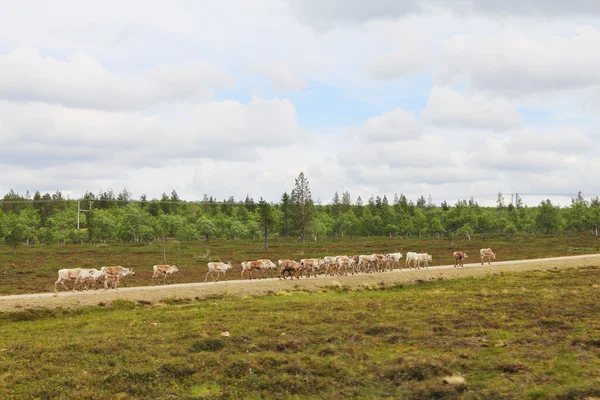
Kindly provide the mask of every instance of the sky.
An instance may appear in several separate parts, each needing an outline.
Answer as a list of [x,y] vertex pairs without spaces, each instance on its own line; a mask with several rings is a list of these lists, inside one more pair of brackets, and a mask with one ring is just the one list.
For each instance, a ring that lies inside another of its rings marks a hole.
[[600,131],[600,3],[596,0],[405,0],[360,0],[150,1],[0,0],[0,192],[61,192],[73,198],[110,189],[156,198],[175,189],[184,200],[200,200],[205,193],[218,199],[252,197],[277,202],[284,191],[290,192],[300,171],[307,176],[314,200],[329,204],[335,192],[350,192],[352,199],[403,193],[413,201],[422,195],[437,203],[472,198],[485,206],[495,203],[497,193],[519,193],[527,204],[536,205],[546,197],[565,207],[580,190],[587,199],[600,195]]

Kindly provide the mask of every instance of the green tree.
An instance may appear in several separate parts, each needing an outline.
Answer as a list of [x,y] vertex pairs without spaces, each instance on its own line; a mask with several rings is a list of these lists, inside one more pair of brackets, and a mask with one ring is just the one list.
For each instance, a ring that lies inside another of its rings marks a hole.
[[596,197],[591,200],[589,209],[588,210],[588,220],[593,233],[595,237],[598,237],[598,234],[600,226],[600,198]]
[[500,191],[497,196],[496,207],[498,211],[503,211],[506,207],[505,200],[503,195]]
[[444,229],[442,224],[439,218],[432,218],[430,222],[429,221],[429,226],[428,231],[434,234],[435,234],[438,239],[439,239],[440,235],[444,232]]
[[341,211],[342,213],[346,213],[350,211],[352,207],[352,202],[350,194],[347,190],[342,194],[341,205]]
[[305,234],[306,228],[311,221],[314,209],[309,183],[309,182],[302,171],[295,180],[295,186],[291,194],[291,202],[293,205],[296,225],[300,233],[303,242],[305,242]]
[[4,197],[1,203],[2,204],[2,208],[5,213],[18,213],[27,207],[26,202],[27,199],[17,193],[12,189]]
[[23,221],[18,215],[12,214],[8,216],[7,231],[5,239],[6,243],[13,248],[13,254],[15,254],[19,245],[21,245],[28,237],[30,233],[30,228],[25,221]]
[[114,193],[112,189],[108,189],[110,190],[100,192],[97,198],[97,208],[102,209],[106,209],[110,208],[115,207],[116,203],[115,202],[115,197]]
[[92,240],[107,241],[116,238],[117,230],[118,223],[116,217],[109,211],[100,209],[93,211],[94,224],[94,228],[92,236]]
[[363,215],[361,219],[362,231],[363,235],[368,236],[378,236],[383,234],[383,225],[381,217],[377,215],[373,215],[370,207],[365,207],[363,211]]
[[325,224],[318,218],[313,218],[310,222],[306,228],[306,232],[312,235],[313,236],[313,240],[317,241],[320,235],[322,237],[321,238],[327,234],[327,228]]
[[264,237],[264,246],[265,250],[268,249],[269,233],[272,229],[275,223],[275,217],[271,205],[260,197],[258,213],[259,217],[259,223],[263,231]]
[[7,233],[7,227],[8,221],[7,223],[7,218],[3,211],[0,208],[0,242],[4,239]]
[[163,214],[158,217],[158,224],[161,228],[164,238],[175,238],[179,236],[179,233],[186,223],[185,217],[178,215],[171,214],[167,215]]
[[427,219],[423,210],[424,204],[422,206],[418,206],[414,209],[414,213],[411,219],[411,222],[413,226],[414,232],[420,236],[423,234],[427,233],[428,224],[427,223]]
[[523,201],[519,194],[515,194],[515,207],[518,209],[523,208]]
[[245,200],[244,202],[246,209],[250,212],[254,212],[256,208],[256,205],[253,199],[253,198],[248,195],[247,195]]
[[217,231],[215,224],[211,220],[206,217],[200,217],[196,224],[196,228],[199,234],[203,237],[205,241],[209,241],[211,236],[215,234]]
[[331,207],[331,213],[334,218],[335,218],[340,214],[341,210],[341,204],[339,195],[337,191],[336,191],[332,200]]
[[221,212],[222,212],[226,215],[231,216],[233,213],[234,208],[235,210],[235,200],[233,196],[231,196],[226,200],[225,200],[221,206]]
[[542,201],[539,206],[537,212],[535,219],[535,223],[537,228],[541,231],[545,233],[551,233],[556,232],[560,230],[562,221],[561,221],[559,208],[552,204],[551,200],[547,199],[546,201]]
[[364,209],[363,202],[360,196],[358,196],[354,207],[354,212],[355,214],[359,219],[362,218]]
[[161,196],[160,202],[160,206],[164,214],[169,214],[171,211],[171,206],[170,202],[171,200],[170,198],[167,194],[163,192]]
[[371,214],[373,216],[377,215],[377,211],[375,199],[373,195],[372,194],[368,201],[367,206],[368,207]]
[[335,232],[339,233],[343,238],[346,233],[354,237],[357,233],[360,225],[360,221],[352,211],[350,211],[339,216],[334,222],[334,228]]
[[465,235],[469,241],[470,241],[474,232],[474,228],[469,224],[467,223],[458,229],[456,232],[457,235]]
[[504,233],[509,236],[512,237],[517,234],[517,229],[515,225],[511,222],[509,222],[504,228]]
[[131,201],[132,196],[130,192],[125,188],[119,193],[118,193],[116,198],[118,207],[125,207],[129,201]]
[[589,215],[588,210],[589,206],[588,202],[584,199],[581,191],[579,191],[577,197],[572,199],[571,207],[568,212],[568,229],[578,232],[583,232],[589,229]]
[[147,203],[147,196],[144,192],[140,197],[140,202],[139,204],[142,209],[144,209]]
[[148,213],[154,217],[159,216],[162,212],[161,205],[158,200],[154,199],[147,203],[147,209]]
[[199,240],[201,236],[197,230],[192,224],[186,223],[183,228],[179,230],[177,239],[183,241],[194,241]]
[[446,200],[445,200],[441,203],[441,207],[444,212],[448,211],[450,208]]
[[155,238],[155,233],[154,220],[149,213],[141,209],[138,205],[129,203],[124,209],[118,225],[118,235],[119,239],[137,242],[142,241],[146,241],[146,242]]
[[280,209],[282,214],[281,221],[281,225],[282,233],[286,239],[289,237],[290,231],[291,226],[293,222],[293,217],[291,199],[290,195],[284,192],[281,199],[280,205]]

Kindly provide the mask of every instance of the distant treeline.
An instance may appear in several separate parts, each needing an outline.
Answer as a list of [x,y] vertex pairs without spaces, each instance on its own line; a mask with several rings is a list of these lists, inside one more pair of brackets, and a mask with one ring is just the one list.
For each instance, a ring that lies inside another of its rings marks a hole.
[[[506,204],[500,192],[495,207],[483,207],[472,200],[461,200],[451,206],[445,201],[437,206],[422,196],[414,202],[403,195],[395,195],[391,201],[385,196],[372,197],[365,202],[359,197],[354,200],[347,191],[340,196],[336,191],[329,205],[315,204],[311,197],[310,188],[304,174],[300,174],[292,191],[283,193],[280,201],[274,204],[248,197],[240,202],[231,197],[222,201],[205,195],[201,202],[182,201],[174,189],[170,195],[165,194],[159,199],[147,199],[144,194],[135,200],[126,189],[117,194],[110,190],[97,194],[87,193],[80,200],[66,200],[60,191],[53,194],[20,195],[11,190],[0,202],[0,241],[16,248],[23,243],[69,243],[119,241],[147,242],[155,240],[177,240],[186,241],[209,240],[215,238],[232,240],[243,239],[264,240],[267,247],[269,238],[308,238],[316,240],[329,236],[425,236],[448,237],[463,235],[468,238],[475,234],[484,233],[518,234],[555,233],[563,231],[583,232],[588,231],[597,236],[600,223],[600,202],[597,197],[587,201],[579,191],[569,207],[557,207],[549,200],[542,201],[537,207],[525,207],[517,194],[515,203]],[[78,202],[81,210],[78,230]]]

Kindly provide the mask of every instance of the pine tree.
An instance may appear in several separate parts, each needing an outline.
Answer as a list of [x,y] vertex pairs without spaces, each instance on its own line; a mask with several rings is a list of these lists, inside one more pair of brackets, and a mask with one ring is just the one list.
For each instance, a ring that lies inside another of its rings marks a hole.
[[280,207],[282,214],[282,227],[281,225],[282,232],[286,239],[289,237],[290,229],[291,224],[293,219],[292,215],[292,211],[291,200],[290,195],[284,192],[281,199]]
[[294,206],[296,217],[296,223],[301,235],[302,241],[305,242],[305,231],[312,217],[313,211],[313,205],[311,197],[311,192],[309,186],[309,182],[302,171],[295,180],[295,186],[291,194],[291,201]]
[[517,209],[523,208],[523,201],[521,197],[520,197],[518,193],[516,194],[515,195],[515,205]]
[[162,210],[164,214],[169,214],[171,211],[170,197],[165,193],[162,193],[160,201],[161,204],[160,205]]
[[147,201],[147,196],[144,192],[140,197],[140,206],[143,210],[146,205]]
[[269,232],[274,224],[275,220],[272,208],[270,204],[265,201],[261,198],[259,204],[259,212],[258,210],[259,218],[259,223],[263,229],[264,235],[264,246],[265,250],[268,249],[268,244]]
[[247,195],[244,203],[247,210],[253,213],[256,208],[256,205],[253,199],[248,195]]
[[535,222],[538,229],[543,232],[548,234],[554,232],[559,231],[561,227],[560,209],[552,204],[551,200],[547,199],[546,201],[542,201],[538,207],[537,214],[535,218]]
[[504,210],[505,208],[506,207],[504,198],[502,193],[500,191],[498,194],[496,205],[497,203],[497,210],[500,211]]
[[372,216],[377,215],[375,200],[373,195],[372,194],[368,201],[368,207],[371,214]]
[[378,195],[376,198],[375,202],[376,212],[377,210],[377,215],[381,215],[382,213],[383,206],[382,204],[382,200],[380,196]]
[[48,214],[47,216],[45,204],[41,201],[42,197],[39,191],[36,191],[33,197],[34,203],[34,208],[38,213],[40,217],[40,226],[45,227],[48,219]]
[[121,192],[117,195],[116,200],[118,201],[117,206],[120,207],[124,207],[131,199],[131,194],[125,187],[122,192]]
[[441,203],[441,207],[444,212],[448,211],[450,208],[446,200],[445,200]]
[[361,197],[359,195],[356,200],[355,207],[355,214],[358,218],[362,218],[363,216],[363,202]]
[[345,214],[346,213],[347,213],[351,210],[352,204],[350,193],[347,191],[345,191],[342,196],[341,205],[341,212]]
[[386,208],[389,206],[389,202],[386,195],[384,195],[382,201],[382,205],[385,209]]
[[334,218],[335,218],[340,214],[341,208],[340,198],[337,191],[336,191],[332,200],[331,209],[331,213]]

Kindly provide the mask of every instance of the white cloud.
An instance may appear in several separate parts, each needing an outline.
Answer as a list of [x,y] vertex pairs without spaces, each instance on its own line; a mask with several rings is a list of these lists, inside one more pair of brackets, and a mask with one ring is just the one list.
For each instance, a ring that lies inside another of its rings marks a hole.
[[222,89],[225,88],[230,88],[235,86],[235,79],[230,76],[215,66],[207,63],[192,63],[194,64],[170,65],[160,65],[147,74],[147,79],[156,86],[156,97],[165,99],[165,101],[180,101],[189,99],[202,100],[212,97],[212,88]]
[[264,64],[251,68],[254,72],[265,76],[271,80],[276,90],[283,92],[294,92],[302,90],[307,84],[293,72],[286,63],[273,63],[271,64]]
[[62,106],[37,103],[22,105],[11,103],[0,103],[0,118],[3,122],[3,133],[0,137],[0,157],[19,165],[64,165],[87,160],[110,160],[123,166],[136,167],[166,165],[174,159],[183,158],[244,159],[257,159],[260,148],[277,148],[308,140],[307,135],[297,124],[295,107],[287,100],[254,99],[246,105],[235,101],[211,102],[174,108],[177,119],[171,120],[154,115],[148,116],[138,112],[116,112],[74,109]]
[[575,34],[570,36],[537,37],[518,31],[512,30],[489,36],[477,35],[457,35],[447,41],[443,52],[444,68],[438,68],[438,78],[441,83],[448,83],[466,81],[472,88],[510,95],[525,95],[534,92],[550,92],[565,89],[583,88],[600,84],[600,54],[594,50],[600,47],[600,32],[591,26],[576,29]]
[[337,156],[341,165],[348,166],[362,165],[369,168],[377,169],[383,166],[394,168],[414,168],[418,169],[443,168],[451,168],[462,163],[462,152],[455,150],[444,136],[432,135],[425,135],[421,138],[416,140],[398,141],[382,143],[365,143],[361,141],[350,142]]
[[320,30],[331,29],[338,24],[359,24],[375,20],[396,19],[409,16],[426,14],[431,12],[438,13],[449,13],[462,16],[481,15],[488,17],[527,17],[540,16],[558,18],[568,16],[600,16],[600,4],[594,0],[576,0],[567,2],[562,0],[508,0],[504,1],[474,0],[449,1],[445,0],[372,0],[368,2],[360,0],[332,0],[324,3],[318,0],[286,0],[300,20]]
[[433,186],[451,184],[463,184],[490,179],[490,175],[480,170],[472,170],[463,166],[458,166],[454,168],[433,165],[429,168],[424,168],[417,166],[406,166],[399,168],[387,165],[376,168],[365,165],[357,165],[348,168],[347,173],[350,178],[354,181],[363,184],[372,185],[377,188],[377,192],[389,193],[393,193],[394,187],[399,188],[404,188],[412,194],[413,198],[423,193],[411,185],[422,185]]
[[114,110],[124,110],[141,109],[163,101],[170,102],[187,100],[188,98],[205,99],[212,97],[211,87],[228,87],[234,85],[234,80],[212,65],[204,64],[162,65],[136,78],[128,78],[111,73],[91,57],[83,53],[75,53],[67,61],[61,61],[54,58],[42,56],[36,48],[22,48],[0,56],[0,99],[19,102],[37,101],[64,105],[69,107]]
[[[289,0],[194,2],[175,0],[175,5],[141,1],[89,3],[61,0],[47,4],[26,0],[7,4],[0,16],[0,117],[0,193],[9,189],[71,190],[75,195],[110,187],[158,196],[174,187],[184,198],[195,199],[206,193],[220,197],[249,195],[278,200],[301,170],[307,172],[314,195],[328,202],[336,191],[350,190],[353,197],[403,192],[411,197],[430,194],[436,199],[468,198],[471,194],[522,191],[592,193],[600,190],[596,180],[600,158],[594,129],[600,103],[599,2],[543,0],[492,2],[481,0],[372,1],[367,3],[354,0],[325,2]],[[266,76],[273,84],[268,87],[258,75]],[[293,100],[274,99],[283,92]],[[337,122],[330,130],[329,117]]]
[[411,139],[420,137],[422,133],[422,129],[414,114],[398,108],[378,116],[371,118],[360,128],[351,130],[350,132],[360,137],[361,140],[367,142],[386,142]]
[[488,129],[499,131],[515,128],[522,124],[522,117],[509,100],[501,97],[478,93],[464,93],[455,91],[448,87],[435,87],[430,91],[427,106],[420,116],[426,121],[442,127],[457,128]]
[[[466,0],[452,9],[457,13],[477,13],[483,15],[495,15],[518,16],[530,17],[531,16],[540,16],[563,17],[566,15],[582,15],[587,16],[600,14],[600,4],[594,0],[576,0],[567,2],[560,0],[506,0],[501,2],[485,0]],[[451,3],[445,2],[441,4],[444,4],[449,7]]]
[[522,150],[541,151],[550,151],[565,155],[580,155],[594,151],[597,147],[597,142],[576,128],[570,127],[561,128],[547,127],[526,127],[519,134],[512,139],[512,144]]
[[105,70],[94,60],[85,54],[79,53],[74,54],[68,61],[61,61],[48,57],[43,57],[36,49],[24,48],[0,56],[0,99],[16,101],[36,101],[53,102],[80,107],[117,108],[130,108],[139,106],[150,95],[149,88],[144,86],[139,82],[130,82]]
[[567,128],[559,130],[538,128],[538,129],[527,128],[513,132],[510,136],[500,139],[492,138],[477,142],[473,144],[480,150],[475,152],[469,164],[473,168],[478,169],[482,168],[500,171],[538,173],[549,173],[557,178],[561,176],[563,172],[571,170],[585,163],[589,158],[595,156],[594,151],[597,147],[596,142],[574,128]]
[[376,0],[367,2],[360,0],[332,0],[325,2],[317,0],[287,0],[293,10],[299,17],[303,21],[320,29],[328,29],[338,22],[349,24],[356,23],[360,23],[371,20],[395,18],[419,11],[417,0],[395,1],[397,0]]
[[431,56],[428,52],[423,42],[417,43],[418,39],[408,40],[404,39],[402,44],[400,44],[396,50],[387,52],[378,56],[373,60],[367,63],[365,67],[371,76],[376,79],[383,80],[390,80],[400,78],[406,75],[416,73],[424,73],[428,71],[431,60]]

